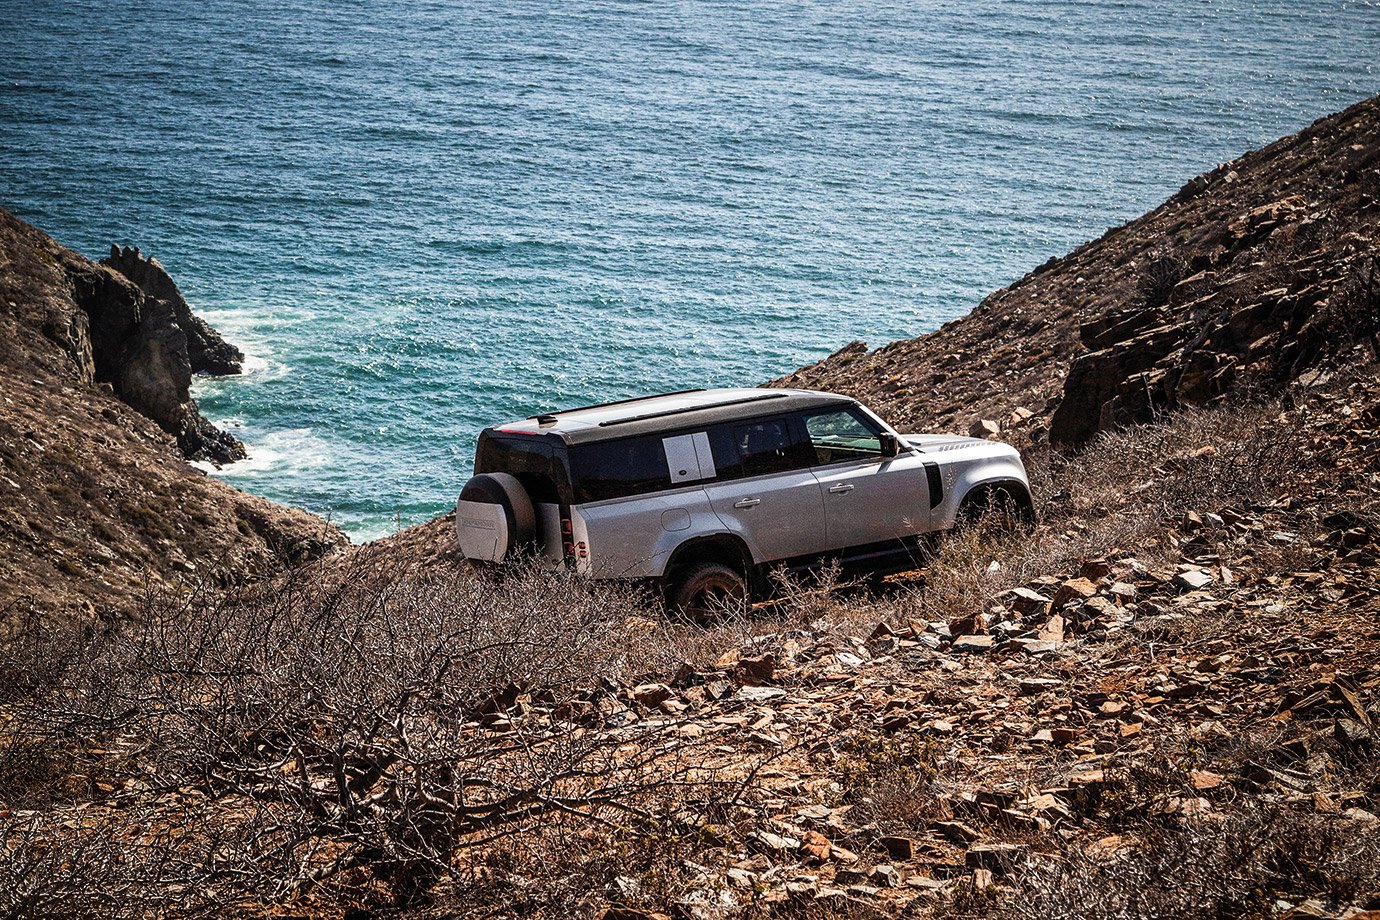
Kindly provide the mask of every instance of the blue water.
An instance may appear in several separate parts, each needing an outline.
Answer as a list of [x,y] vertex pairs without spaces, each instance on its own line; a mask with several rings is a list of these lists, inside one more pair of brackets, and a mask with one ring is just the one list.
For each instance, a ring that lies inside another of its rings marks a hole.
[[289,2],[155,0],[145,4],[0,0],[0,202],[84,253],[100,256],[112,241],[138,245],[167,264],[194,306],[253,356],[249,375],[197,387],[206,414],[235,428],[252,457],[218,474],[242,488],[329,515],[361,539],[444,511],[466,476],[477,430],[487,423],[568,405],[691,386],[759,383],[862,337],[874,344],[931,330],[1037,264],[1158,203],[1192,175],[1379,91],[1380,8],[1373,2],[1272,0],[829,3],[819,2]]

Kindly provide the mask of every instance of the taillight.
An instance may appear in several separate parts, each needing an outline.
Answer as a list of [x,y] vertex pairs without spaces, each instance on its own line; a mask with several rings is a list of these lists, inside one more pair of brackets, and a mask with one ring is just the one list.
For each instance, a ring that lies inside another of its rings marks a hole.
[[569,515],[568,510],[563,508],[561,512],[561,530],[564,561],[568,564],[573,564],[576,558],[576,549],[573,539],[573,523]]

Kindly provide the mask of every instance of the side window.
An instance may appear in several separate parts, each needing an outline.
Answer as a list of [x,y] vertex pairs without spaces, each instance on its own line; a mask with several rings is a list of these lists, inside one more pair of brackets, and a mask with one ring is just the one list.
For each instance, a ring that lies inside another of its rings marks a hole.
[[656,435],[574,446],[569,450],[576,503],[591,502],[640,494],[670,488],[672,483],[662,438]]
[[862,460],[880,458],[882,453],[879,429],[870,421],[852,409],[836,409],[803,413],[804,426],[815,455],[815,463],[823,465],[851,460]]
[[749,477],[808,467],[812,461],[807,450],[792,438],[789,420],[786,416],[754,420],[734,425],[732,429],[735,443],[740,459],[742,477]]
[[711,448],[712,457],[719,480],[734,479],[742,477],[741,460],[734,425],[727,423],[709,426],[707,433]]

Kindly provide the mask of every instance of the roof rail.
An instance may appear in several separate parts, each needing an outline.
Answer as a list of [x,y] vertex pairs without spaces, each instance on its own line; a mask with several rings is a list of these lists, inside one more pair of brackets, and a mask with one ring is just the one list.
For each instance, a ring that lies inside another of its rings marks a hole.
[[564,409],[532,416],[528,418],[539,420],[564,414],[621,405],[646,400],[661,398],[667,396],[676,396],[699,392],[703,392],[705,388],[694,388],[670,393],[635,397],[604,403],[588,405],[570,409]]
[[698,411],[720,408],[769,399],[783,398],[791,394],[783,392],[768,392],[746,397],[714,403],[676,408],[619,419],[607,420],[599,423],[599,427],[608,427],[640,421]]

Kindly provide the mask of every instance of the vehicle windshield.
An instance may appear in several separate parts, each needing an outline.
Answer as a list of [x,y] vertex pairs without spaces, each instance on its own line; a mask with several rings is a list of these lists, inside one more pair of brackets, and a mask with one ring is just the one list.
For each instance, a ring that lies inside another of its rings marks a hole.
[[518,479],[534,502],[564,504],[571,503],[570,475],[567,467],[565,446],[555,438],[543,435],[523,435],[503,436],[484,432],[480,437],[475,462],[475,474],[501,472],[508,473]]

